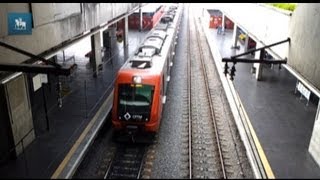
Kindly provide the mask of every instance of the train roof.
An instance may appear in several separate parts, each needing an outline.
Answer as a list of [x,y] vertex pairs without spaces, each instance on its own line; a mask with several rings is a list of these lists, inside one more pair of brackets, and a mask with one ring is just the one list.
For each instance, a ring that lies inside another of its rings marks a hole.
[[[155,30],[151,32],[150,36],[147,37],[157,37],[163,40],[164,40],[166,36],[166,32],[160,30],[156,28],[155,29]],[[161,25],[163,24],[158,24]]]
[[[172,19],[171,21],[159,22],[146,36],[144,40],[138,47],[134,55],[128,59],[126,63],[122,66],[118,73],[119,76],[129,76],[140,75],[146,77],[152,77],[161,75],[165,64],[166,63],[167,53],[171,53],[169,51],[171,45],[175,38],[174,35],[174,28]],[[174,6],[170,9],[176,9]]]
[[[128,60],[120,70],[120,74],[123,73],[125,74],[134,72],[135,75],[144,75],[142,76],[150,75],[148,76],[160,75],[165,61],[162,59],[166,56],[162,56],[160,52],[164,41],[165,37],[161,36],[160,33],[156,36],[153,34],[157,34],[157,30],[154,30],[139,47],[136,52],[134,56],[128,59]],[[165,36],[166,35],[161,33],[161,34]]]
[[[126,74],[131,76],[134,75],[140,75],[145,77],[148,76],[157,76],[161,74],[163,66],[164,61],[159,58],[164,58],[160,56],[147,57],[143,57],[135,56],[129,60],[128,61],[121,69],[118,74],[121,75],[126,75]],[[136,66],[137,68],[132,68],[133,65]],[[138,68],[139,67],[140,65],[140,68]]]

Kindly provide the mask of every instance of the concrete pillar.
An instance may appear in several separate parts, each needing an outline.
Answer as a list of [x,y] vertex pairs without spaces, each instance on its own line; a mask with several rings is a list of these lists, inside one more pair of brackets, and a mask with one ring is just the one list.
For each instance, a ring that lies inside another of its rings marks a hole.
[[318,165],[319,167],[320,165],[320,150],[319,146],[320,142],[320,103],[318,103],[317,114],[316,112],[316,117],[315,121],[311,138],[308,150],[311,155]]
[[225,16],[223,12],[222,14],[222,32],[224,35],[225,27]]
[[103,31],[102,34],[103,45],[102,45],[105,49],[104,56],[105,54],[106,61],[107,61],[111,60],[111,64],[112,62],[113,64],[111,56],[112,55],[111,52],[111,46],[112,46],[111,42],[111,38],[110,33],[108,28],[107,30]]
[[108,29],[110,38],[110,51],[109,51],[110,53],[111,63],[113,63],[115,59],[115,55],[118,53],[117,44],[116,30],[116,26],[112,25],[114,26],[110,26]]
[[140,24],[139,29],[140,33],[141,32],[143,28],[142,25],[143,25],[142,21],[143,23],[143,16],[142,12],[142,8],[140,5],[139,14],[139,26]]
[[123,19],[125,19],[124,26],[124,30],[123,34],[124,34],[123,39],[123,43],[124,43],[123,45],[124,49],[123,47],[124,51],[124,60],[126,61],[128,58],[128,47],[129,49],[128,44],[128,16],[127,16]]
[[232,39],[232,43],[233,43],[231,48],[236,48],[237,49],[241,46],[237,46],[238,38],[238,27],[236,23],[234,25],[233,35]]
[[[262,72],[262,64],[260,63],[254,63],[253,67],[255,68],[255,76],[258,81],[261,80]],[[260,59],[260,51],[256,51],[255,54],[255,59]],[[261,43],[257,42],[256,46],[257,50],[259,48],[264,46],[261,44]]]
[[108,29],[102,32],[103,39],[102,37],[103,41],[103,47],[105,47],[107,49],[111,49],[111,42],[110,33]]
[[102,63],[101,46],[101,34],[100,36],[101,31],[99,31],[99,32],[91,36],[91,52],[92,52],[90,57],[90,61],[91,65],[93,68],[93,75],[95,78],[98,74],[99,69],[102,69]]
[[244,47],[244,52],[248,51],[249,39],[249,34],[246,34],[246,37]]

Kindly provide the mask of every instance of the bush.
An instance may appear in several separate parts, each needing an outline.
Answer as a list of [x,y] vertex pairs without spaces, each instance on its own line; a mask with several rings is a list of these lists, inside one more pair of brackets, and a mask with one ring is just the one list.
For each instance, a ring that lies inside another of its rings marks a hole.
[[282,9],[292,11],[294,11],[296,7],[296,3],[268,3],[269,5]]

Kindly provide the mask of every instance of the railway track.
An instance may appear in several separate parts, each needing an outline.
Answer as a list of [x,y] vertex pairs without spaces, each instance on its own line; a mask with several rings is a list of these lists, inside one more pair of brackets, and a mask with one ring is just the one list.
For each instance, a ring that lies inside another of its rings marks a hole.
[[[202,62],[204,68],[207,81],[208,89],[210,96],[211,103],[212,101],[213,112],[215,119],[215,123],[216,131],[219,136],[220,147],[221,153],[221,161],[223,161],[224,173],[225,178],[244,178],[247,176],[251,176],[249,172],[244,172],[243,165],[249,162],[245,160],[246,158],[245,151],[241,150],[239,146],[243,145],[237,130],[233,116],[231,116],[231,111],[228,103],[226,103],[226,96],[221,82],[218,77],[218,72],[214,63],[211,53],[209,53],[209,46],[206,40],[199,17],[195,19],[198,29],[198,39],[199,43],[203,46],[199,46],[201,50],[201,55],[203,55]],[[207,51],[203,50],[207,46]]]
[[[190,55],[191,54],[187,53],[187,72],[189,76],[187,76],[187,87],[188,85],[187,92],[187,103],[189,108],[188,109],[188,145],[189,167],[189,179],[192,179],[192,141],[192,131],[191,112],[191,80],[190,76],[191,76],[190,57]],[[187,33],[188,31],[188,44],[187,49],[189,53],[190,51],[190,46],[191,42],[190,33],[190,28],[189,24],[190,22],[188,20],[187,29],[188,27]],[[188,13],[189,11],[190,13],[189,9],[188,7]],[[189,13],[188,14],[188,19],[189,17]]]
[[208,98],[209,109],[210,111],[210,115],[212,119],[212,123],[214,130],[214,134],[216,142],[218,152],[219,156],[220,163],[221,173],[222,174],[220,178],[222,178],[226,179],[227,177],[223,154],[222,151],[220,136],[219,132],[218,131],[217,119],[214,105],[211,100],[212,99],[209,87],[209,83],[207,69],[205,63],[202,46],[201,43],[201,38],[199,33],[201,33],[196,22],[196,19],[194,15],[193,20],[196,32],[197,45],[199,49],[200,60],[201,64],[201,69],[203,73],[204,80],[207,98]]
[[147,147],[146,145],[142,145],[132,144],[133,145],[126,144],[122,144],[117,146],[117,149],[115,154],[111,161],[104,177],[104,179],[139,179],[141,175],[143,165]]
[[188,151],[188,178],[240,178],[245,176],[241,165],[241,158],[236,147],[239,139],[235,138],[235,130],[231,128],[230,117],[227,117],[227,105],[224,99],[223,89],[219,80],[211,57],[204,49],[203,45],[206,41],[200,29],[195,16],[189,6],[188,11],[188,23],[187,27],[188,39],[187,71],[188,75],[187,82],[187,100],[188,108],[187,112],[188,120],[187,134],[188,143],[187,147]]
[[[191,89],[190,94],[191,99],[190,108],[192,109],[191,114],[191,129],[192,135],[189,146],[191,150],[191,153],[193,178],[226,178],[225,170],[219,136],[215,120],[214,108],[211,101],[211,97],[208,85],[208,79],[206,75],[206,71],[203,60],[203,53],[199,39],[199,34],[193,13],[193,12],[189,10],[189,40],[194,43],[190,43],[190,68]],[[205,157],[207,160],[204,161]]]
[[[197,29],[197,22],[190,8],[186,7],[184,13],[184,27],[188,31],[183,30],[184,34],[179,36],[185,37],[188,42],[186,48],[183,49],[185,52],[182,60],[187,60],[183,67],[183,71],[189,74],[181,78],[186,85],[183,90],[183,112],[181,125],[183,129],[181,133],[182,137],[182,145],[181,151],[182,155],[181,172],[182,178],[243,178],[252,178],[252,172],[243,172],[242,163],[247,161],[245,151],[241,152],[241,141],[235,129],[232,124],[231,112],[219,79],[210,52],[206,50],[207,47],[206,40],[201,29]],[[110,179],[117,178],[143,179],[152,177],[153,164],[157,148],[157,137],[153,142],[151,146],[147,145],[142,146],[138,144],[124,144],[112,143],[107,149],[108,154],[104,155],[103,161],[99,165],[96,175],[100,178]],[[165,154],[169,157],[176,154]]]

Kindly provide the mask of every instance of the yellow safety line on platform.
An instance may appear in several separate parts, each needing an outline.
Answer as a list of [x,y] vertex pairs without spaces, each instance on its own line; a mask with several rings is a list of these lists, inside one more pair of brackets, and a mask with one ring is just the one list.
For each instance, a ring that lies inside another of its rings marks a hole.
[[[251,133],[255,144],[257,148],[259,156],[260,156],[261,160],[266,172],[268,180],[269,179],[275,179],[275,177],[270,165],[265,154],[263,149],[255,132],[250,121],[245,109],[243,109],[245,114],[246,118],[245,118],[249,127]],[[242,104],[242,102],[240,102],[242,107],[245,107]],[[238,93],[237,94],[237,95],[240,100]]]
[[[71,157],[74,153],[80,144],[83,140],[86,135],[93,125],[96,120],[98,115],[102,109],[101,107],[104,107],[105,103],[107,103],[112,96],[109,95],[109,96],[102,106],[101,106],[99,110],[93,118],[85,129],[70,150],[67,155],[59,166],[51,177],[51,179],[57,179],[71,158]],[[111,95],[113,92],[112,90]]]

